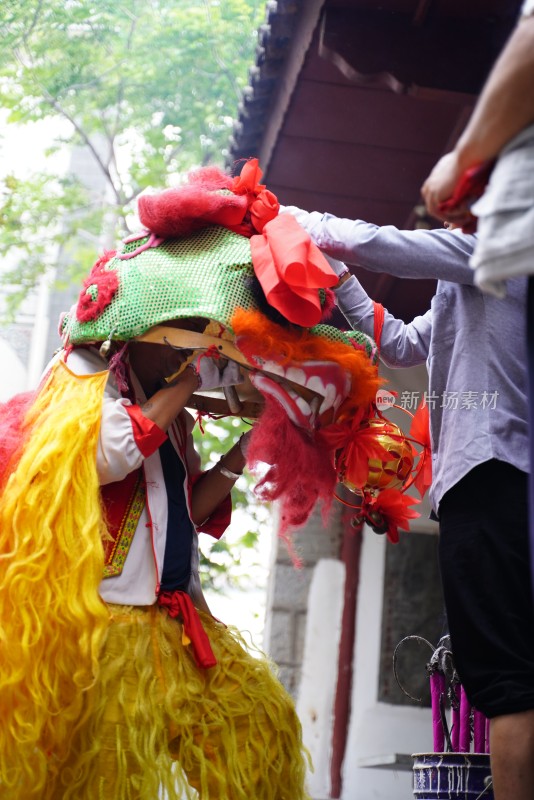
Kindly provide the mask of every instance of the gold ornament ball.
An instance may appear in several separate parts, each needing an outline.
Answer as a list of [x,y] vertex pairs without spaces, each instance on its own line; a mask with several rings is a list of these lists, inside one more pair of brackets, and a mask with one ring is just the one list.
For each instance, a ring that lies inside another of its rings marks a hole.
[[389,458],[383,460],[377,459],[369,459],[369,470],[367,482],[364,488],[372,490],[399,489],[405,484],[413,468],[414,460],[413,452],[410,444],[398,426],[391,422],[379,419],[368,420],[368,426],[376,431],[376,440],[389,454]]

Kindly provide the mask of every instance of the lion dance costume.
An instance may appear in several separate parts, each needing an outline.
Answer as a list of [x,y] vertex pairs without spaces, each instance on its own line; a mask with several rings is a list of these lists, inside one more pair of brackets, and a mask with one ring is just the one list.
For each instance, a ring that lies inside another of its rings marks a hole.
[[[294,707],[266,658],[251,655],[240,635],[197,608],[198,566],[197,530],[221,536],[230,516],[227,501],[198,529],[190,523],[189,491],[201,472],[191,438],[192,416],[184,411],[166,433],[142,414],[142,390],[128,366],[128,343],[142,340],[157,348],[172,346],[194,351],[192,358],[221,360],[238,366],[239,381],[224,390],[227,413],[240,414],[248,402],[260,409],[246,457],[250,467],[260,462],[271,465],[257,487],[260,497],[281,502],[283,535],[305,522],[318,500],[328,507],[338,478],[335,454],[344,449],[343,465],[369,456],[349,434],[369,414],[378,383],[374,342],[359,332],[344,333],[325,324],[336,276],[295,220],[280,213],[276,198],[260,183],[261,172],[253,159],[236,179],[210,168],[193,172],[185,186],[140,199],[139,214],[145,229],[99,259],[84,283],[77,303],[60,323],[64,349],[56,356],[36,391],[15,397],[1,408],[0,477],[0,618],[0,796],[5,800],[140,800],[198,798],[211,800],[305,800],[306,756]],[[165,441],[179,457],[177,484],[183,485],[182,518],[188,562],[188,582],[177,591],[163,592],[167,546],[168,500],[163,467]],[[197,326],[188,332],[169,323],[194,318]]]

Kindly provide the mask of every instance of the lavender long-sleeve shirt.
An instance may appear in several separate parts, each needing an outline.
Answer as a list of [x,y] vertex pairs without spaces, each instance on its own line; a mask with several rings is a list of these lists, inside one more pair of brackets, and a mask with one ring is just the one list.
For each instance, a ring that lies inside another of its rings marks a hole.
[[[381,344],[381,358],[390,367],[408,367],[426,362],[429,374],[429,404],[433,458],[433,482],[430,492],[431,505],[437,512],[442,496],[475,466],[493,458],[513,464],[526,473],[529,469],[526,382],[526,278],[509,280],[507,297],[500,299],[482,294],[473,284],[473,272],[468,263],[476,238],[443,229],[403,231],[391,226],[379,227],[359,220],[353,221],[313,212],[304,224],[318,246],[330,256],[367,269],[409,279],[438,278],[437,291],[427,312],[407,325],[386,312]],[[351,325],[373,335],[373,303],[354,276],[337,290],[337,303]],[[499,491],[499,486],[489,486],[488,491]]]

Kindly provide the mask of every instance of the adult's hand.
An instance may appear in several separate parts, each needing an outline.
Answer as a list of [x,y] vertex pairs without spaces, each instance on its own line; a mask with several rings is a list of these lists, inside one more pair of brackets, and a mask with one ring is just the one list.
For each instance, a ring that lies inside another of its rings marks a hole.
[[460,207],[452,211],[445,212],[439,208],[441,204],[452,196],[454,189],[465,169],[460,165],[457,151],[451,151],[442,157],[436,164],[422,186],[421,191],[428,213],[439,219],[461,224],[462,219],[467,217],[469,210],[467,206]]
[[167,430],[173,421],[185,407],[190,397],[197,388],[199,383],[198,375],[191,369],[187,368],[171,382],[151,395],[141,407],[143,415],[157,424],[163,431]]
[[307,211],[295,206],[280,206],[279,214],[289,214],[294,217],[305,230],[308,230],[308,226],[310,222],[311,213]]
[[199,388],[205,391],[211,390],[226,386],[237,385],[243,383],[244,378],[238,363],[222,358],[217,359],[206,355],[201,351],[197,351],[191,365],[196,372],[199,378]]

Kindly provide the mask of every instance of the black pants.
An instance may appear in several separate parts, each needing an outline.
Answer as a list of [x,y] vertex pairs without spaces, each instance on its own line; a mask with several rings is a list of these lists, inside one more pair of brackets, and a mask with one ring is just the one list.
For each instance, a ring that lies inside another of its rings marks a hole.
[[528,531],[528,476],[511,465],[494,459],[474,468],[462,480],[446,493],[440,504],[440,565],[453,654],[460,677],[471,703],[489,718],[534,708],[534,611],[532,599]]
[[528,280],[527,305],[527,329],[526,333],[527,345],[528,379],[529,436],[529,444],[531,471],[529,481],[529,512],[530,518],[529,522],[530,532],[530,553],[531,575],[534,575],[534,470],[532,466],[534,463],[534,276],[530,276]]

